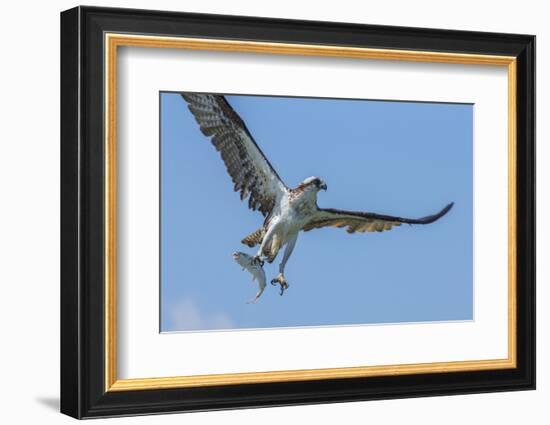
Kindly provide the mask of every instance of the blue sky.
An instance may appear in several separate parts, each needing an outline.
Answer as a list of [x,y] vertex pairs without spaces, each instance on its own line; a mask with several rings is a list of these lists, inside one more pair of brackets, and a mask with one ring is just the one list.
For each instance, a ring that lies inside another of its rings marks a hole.
[[[258,290],[250,275],[233,262],[231,254],[237,250],[252,254],[256,251],[239,243],[242,238],[262,225],[261,213],[251,211],[235,192],[220,156],[199,129],[181,95],[161,92],[161,331],[334,325],[455,320],[473,319],[473,167],[473,105],[249,96],[227,96],[228,101],[244,120],[258,144],[287,185],[292,188],[309,175],[319,176],[327,182],[329,191],[319,193],[318,206],[373,212],[414,218],[432,214],[452,200],[456,204],[449,214],[437,222],[426,226],[402,226],[387,232],[348,235],[343,229],[324,228],[301,234],[285,271],[290,288],[280,297],[278,287],[268,285],[258,304],[245,304]],[[265,266],[268,283],[277,273],[282,251],[274,263]]]

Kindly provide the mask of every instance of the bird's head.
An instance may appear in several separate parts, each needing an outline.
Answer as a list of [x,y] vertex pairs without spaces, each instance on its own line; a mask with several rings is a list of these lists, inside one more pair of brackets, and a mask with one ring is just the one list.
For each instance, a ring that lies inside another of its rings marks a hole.
[[314,177],[309,177],[302,181],[300,185],[301,189],[309,191],[310,190],[315,192],[316,193],[320,191],[321,190],[327,190],[327,186],[325,182],[321,179],[313,176]]

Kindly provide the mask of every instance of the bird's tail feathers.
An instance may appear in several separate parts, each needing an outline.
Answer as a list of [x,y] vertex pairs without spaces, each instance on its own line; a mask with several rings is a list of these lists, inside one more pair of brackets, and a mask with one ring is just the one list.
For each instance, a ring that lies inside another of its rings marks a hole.
[[260,244],[262,241],[266,231],[265,228],[261,227],[255,231],[244,238],[241,242],[242,243],[250,247],[253,247]]

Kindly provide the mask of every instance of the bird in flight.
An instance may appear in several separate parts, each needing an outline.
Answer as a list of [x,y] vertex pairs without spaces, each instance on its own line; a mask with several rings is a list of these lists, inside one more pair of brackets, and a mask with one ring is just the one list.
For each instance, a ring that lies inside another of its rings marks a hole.
[[242,253],[234,253],[235,260],[254,275],[259,282],[259,290],[252,302],[256,302],[262,294],[265,287],[264,261],[273,262],[277,256],[281,248],[285,247],[282,260],[279,266],[279,274],[271,281],[272,285],[279,285],[281,296],[289,286],[284,273],[286,264],[293,251],[300,231],[310,231],[314,229],[326,227],[346,228],[348,233],[379,232],[386,231],[402,224],[430,224],[444,216],[452,207],[454,203],[449,203],[438,213],[420,218],[414,219],[368,212],[360,212],[318,207],[317,198],[319,191],[327,191],[327,185],[320,177],[308,177],[294,188],[287,187],[255,141],[242,119],[222,95],[194,93],[180,93],[204,135],[209,138],[216,149],[220,153],[229,174],[234,184],[234,191],[240,193],[241,200],[248,200],[248,207],[253,210],[259,210],[264,218],[263,226],[243,238],[241,242],[251,248],[258,246],[256,254],[252,257]]

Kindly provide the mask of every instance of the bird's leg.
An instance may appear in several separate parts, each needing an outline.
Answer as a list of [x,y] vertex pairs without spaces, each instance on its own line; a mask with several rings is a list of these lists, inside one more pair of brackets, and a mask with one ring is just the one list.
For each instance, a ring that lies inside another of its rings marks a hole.
[[258,265],[262,267],[263,267],[264,263],[265,263],[260,254],[256,254],[253,258],[253,262]]
[[262,258],[264,250],[266,243],[270,242],[276,226],[275,225],[271,225],[268,229],[266,233],[263,238],[259,248],[256,254],[253,258],[254,262],[259,265],[263,267],[264,263],[264,261]]
[[285,290],[288,289],[289,286],[283,274],[284,273],[279,273],[276,278],[274,278],[271,282],[271,284],[275,286],[277,284],[281,285],[280,286],[280,293],[281,297],[283,295]]
[[293,250],[296,243],[298,234],[294,235],[287,243],[284,253],[283,258],[279,266],[279,273],[276,278],[275,277],[271,282],[272,285],[280,284],[280,295],[282,296],[284,292],[289,286],[284,275],[284,270],[287,262]]
[[264,238],[256,255],[254,255],[253,259],[254,263],[260,265],[262,268],[264,264],[264,260],[262,258],[263,253],[264,241],[266,240],[265,237]]

